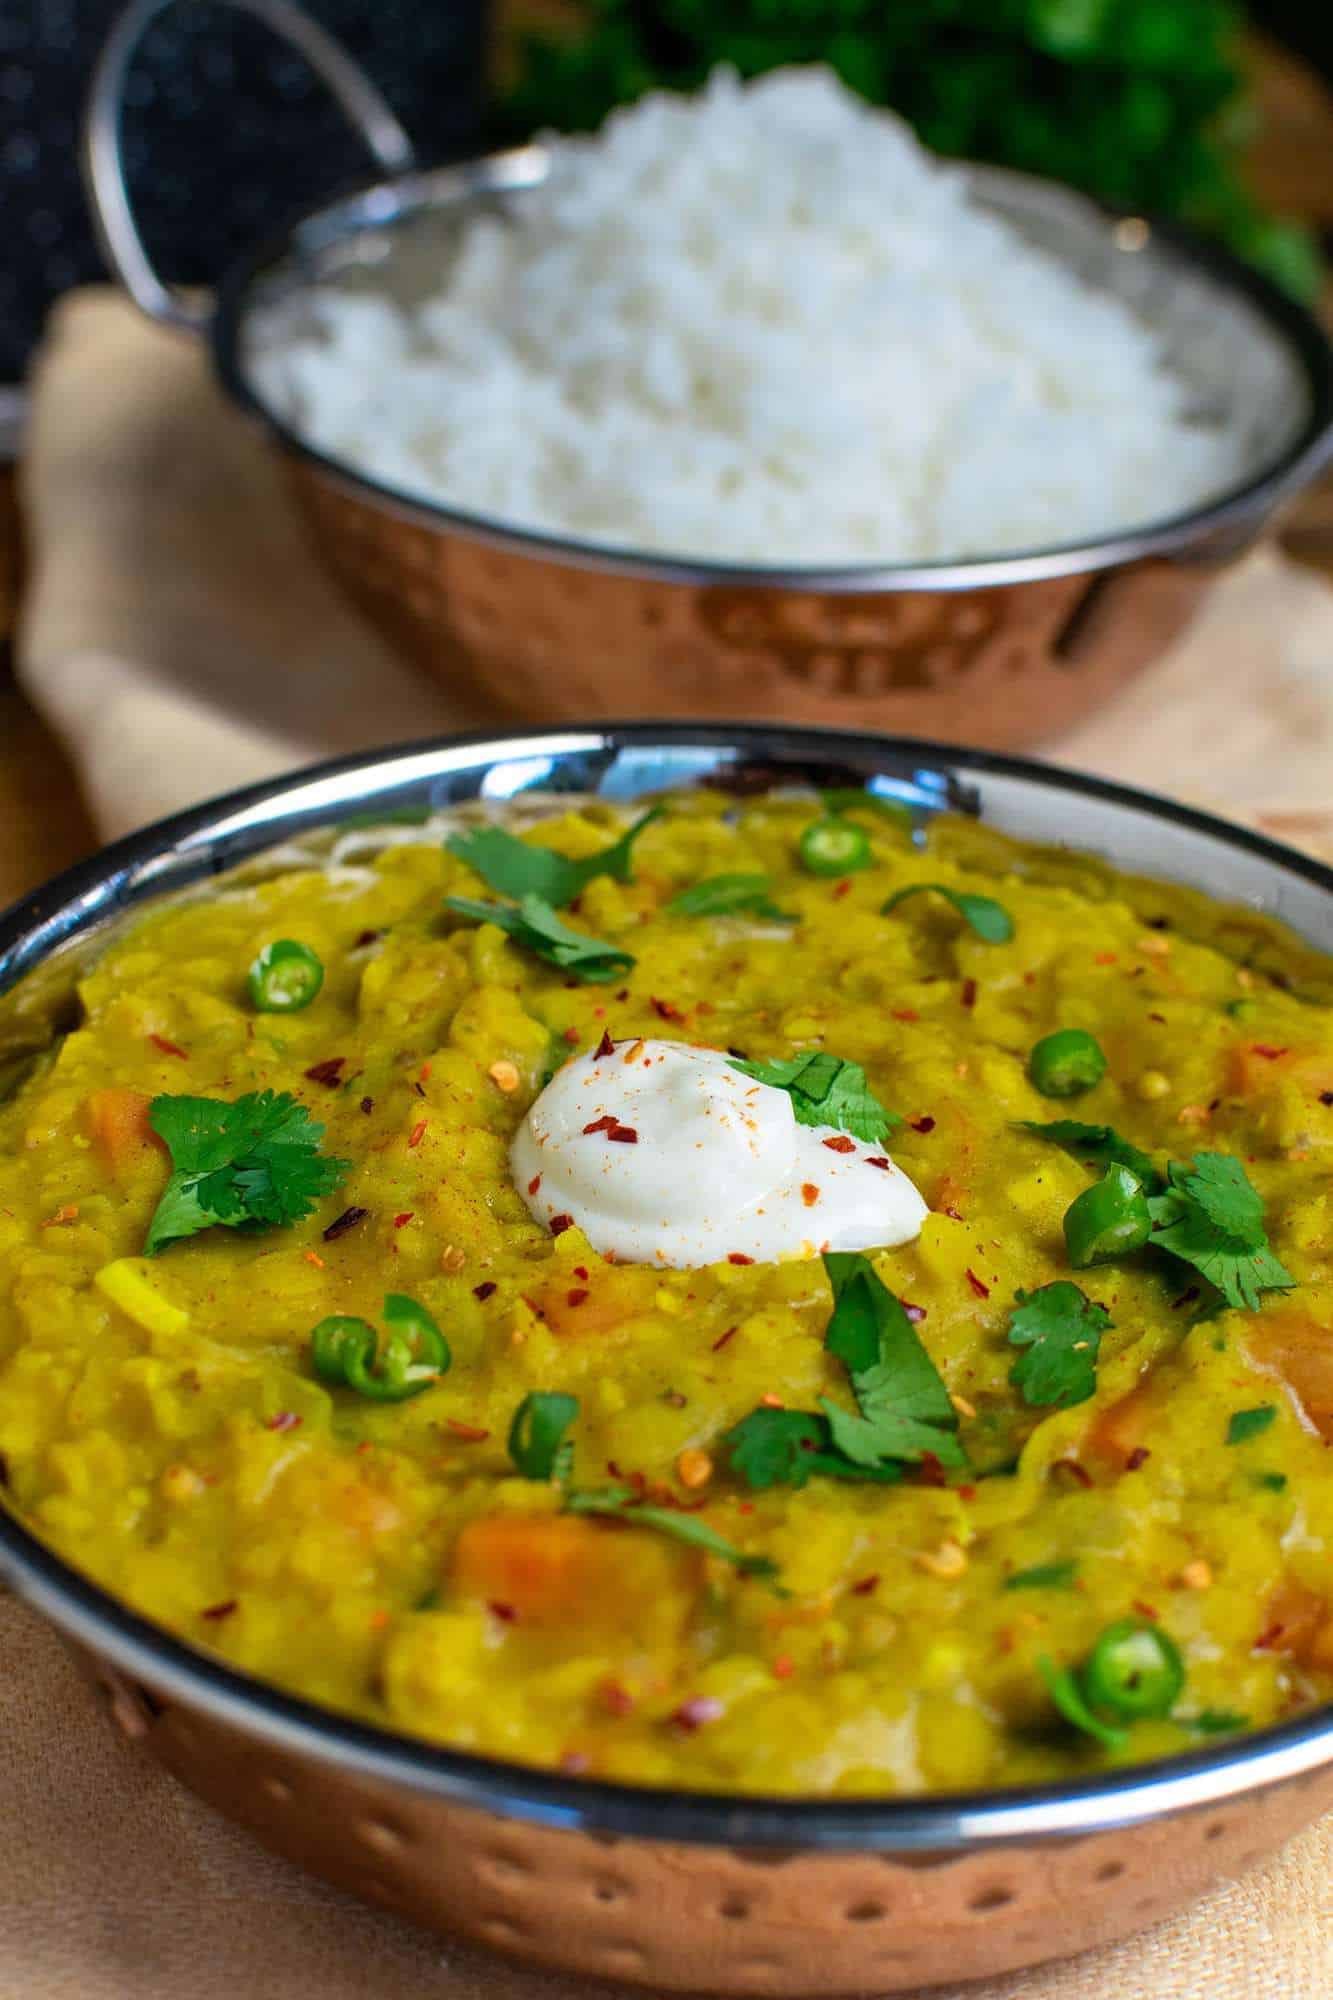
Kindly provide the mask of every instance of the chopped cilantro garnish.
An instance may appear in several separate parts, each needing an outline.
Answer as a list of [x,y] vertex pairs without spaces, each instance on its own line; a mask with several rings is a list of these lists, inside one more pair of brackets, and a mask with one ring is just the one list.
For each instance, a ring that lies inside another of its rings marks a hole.
[[1254,1474],[1254,1482],[1260,1489],[1277,1493],[1285,1490],[1288,1483],[1287,1475],[1272,1471],[1262,1471]]
[[1190,1727],[1204,1734],[1220,1734],[1240,1731],[1250,1726],[1249,1717],[1234,1711],[1205,1710],[1193,1717],[1181,1718]]
[[1236,1411],[1231,1414],[1225,1440],[1228,1445],[1240,1444],[1266,1431],[1276,1418],[1277,1412],[1276,1406],[1270,1403]]
[[633,1489],[625,1486],[610,1486],[598,1489],[570,1489],[566,1499],[566,1510],[572,1513],[611,1516],[625,1520],[628,1524],[651,1527],[678,1541],[724,1559],[744,1575],[773,1580],[777,1575],[777,1566],[770,1558],[742,1551],[694,1514],[641,1503]]
[[1077,1563],[1073,1559],[1034,1565],[1014,1572],[1004,1581],[1003,1588],[1007,1591],[1031,1589],[1064,1589],[1072,1587],[1077,1574]]
[[664,905],[664,914],[686,917],[744,914],[782,923],[796,923],[800,919],[795,915],[781,910],[770,898],[771,879],[762,873],[723,873],[702,880],[681,892]]
[[604,983],[620,977],[635,965],[632,954],[566,926],[548,904],[534,895],[524,895],[519,904],[495,904],[458,897],[446,898],[446,908],[460,915],[498,926],[537,957],[585,983]]
[[659,805],[642,814],[615,843],[578,861],[529,842],[498,827],[488,826],[454,833],[445,841],[448,850],[471,866],[494,891],[519,901],[532,895],[553,908],[567,907],[596,876],[609,875],[623,883],[632,880],[632,853],[635,840],[646,827],[661,816],[665,808]]
[[233,1102],[209,1098],[163,1095],[152,1100],[148,1121],[169,1148],[173,1171],[149,1225],[143,1253],[152,1256],[171,1244],[215,1225],[249,1228],[288,1225],[305,1217],[343,1179],[352,1162],[320,1155],[318,1149],[325,1130],[291,1094],[266,1091],[244,1095]]
[[731,1066],[757,1081],[789,1092],[797,1121],[804,1125],[837,1127],[871,1144],[881,1144],[903,1120],[880,1103],[869,1086],[862,1066],[822,1051],[813,1051],[800,1056],[766,1062],[734,1059]]
[[944,1466],[967,1462],[955,1433],[958,1420],[949,1393],[902,1306],[860,1253],[830,1253],[823,1258],[835,1299],[825,1337],[825,1348],[845,1366],[857,1406],[855,1414],[821,1397],[821,1413],[758,1408],[725,1436],[733,1469],[752,1487],[803,1486],[813,1472],[844,1479],[889,1483],[901,1477],[903,1464],[931,1457]]
[[1112,1165],[1127,1167],[1139,1181],[1145,1192],[1151,1195],[1161,1191],[1165,1183],[1149,1156],[1106,1125],[1086,1124],[1076,1120],[1062,1119],[1047,1122],[1021,1121],[1017,1128],[1056,1144],[1086,1164],[1104,1172]]
[[1167,1188],[1149,1203],[1155,1228],[1152,1245],[1192,1265],[1212,1284],[1230,1307],[1256,1310],[1263,1291],[1289,1289],[1295,1282],[1272,1251],[1265,1231],[1262,1199],[1250,1183],[1240,1162],[1228,1154],[1196,1153],[1191,1164],[1171,1163]]
[[984,941],[998,943],[1009,941],[1014,935],[1013,921],[1007,910],[992,898],[972,893],[956,891],[945,885],[934,883],[916,883],[907,886],[891,895],[881,907],[881,914],[889,914],[906,899],[921,894],[936,894],[948,901],[971,930]]
[[1028,1408],[1071,1407],[1090,1398],[1095,1391],[1097,1362],[1101,1338],[1112,1324],[1104,1307],[1088,1299],[1078,1286],[1067,1280],[1058,1280],[1030,1293],[1019,1290],[1009,1319],[1009,1344],[1025,1349],[1011,1370],[1010,1380],[1019,1389]]
[[1128,1742],[1128,1732],[1124,1729],[1107,1723],[1094,1713],[1085,1698],[1076,1675],[1067,1668],[1058,1668],[1047,1655],[1038,1657],[1037,1665],[1055,1706],[1067,1722],[1108,1748],[1115,1749],[1123,1747]]

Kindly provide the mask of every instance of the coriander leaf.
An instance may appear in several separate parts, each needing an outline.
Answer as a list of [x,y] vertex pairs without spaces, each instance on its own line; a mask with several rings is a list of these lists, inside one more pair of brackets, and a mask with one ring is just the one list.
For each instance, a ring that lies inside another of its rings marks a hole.
[[1010,1317],[1008,1337],[1010,1344],[1025,1349],[1012,1368],[1010,1378],[1029,1408],[1068,1408],[1087,1400],[1095,1391],[1097,1361],[1101,1338],[1112,1324],[1104,1306],[1089,1300],[1079,1287],[1067,1280],[1058,1280],[1030,1293],[1020,1290]]
[[566,1512],[621,1518],[630,1525],[652,1527],[676,1540],[727,1560],[742,1574],[771,1580],[778,1574],[777,1566],[770,1558],[741,1551],[695,1515],[639,1503],[632,1489],[622,1486],[613,1486],[600,1489],[571,1489],[566,1500]]
[[1014,935],[1013,921],[1006,909],[992,898],[972,893],[955,891],[945,885],[933,883],[918,883],[909,885],[891,895],[881,907],[881,914],[889,914],[907,898],[920,894],[936,894],[948,901],[974,933],[988,943],[1008,942]]
[[1263,1471],[1254,1475],[1255,1484],[1263,1490],[1274,1492],[1281,1492],[1285,1490],[1288,1483],[1287,1475],[1272,1471]]
[[1277,1410],[1275,1404],[1265,1404],[1233,1412],[1230,1418],[1225,1440],[1228,1445],[1240,1444],[1266,1431],[1276,1418]]
[[1049,1656],[1041,1655],[1036,1663],[1055,1705],[1064,1719],[1108,1748],[1122,1748],[1128,1741],[1128,1732],[1122,1728],[1105,1723],[1088,1706],[1076,1677],[1069,1669],[1057,1668]]
[[1047,1588],[1063,1589],[1072,1587],[1077,1574],[1077,1564],[1074,1559],[1034,1565],[1014,1572],[1005,1579],[1002,1588],[1006,1591]]
[[870,1261],[859,1253],[828,1253],[823,1260],[834,1295],[834,1308],[825,1333],[825,1348],[846,1367],[860,1415],[854,1417],[821,1398],[835,1448],[855,1464],[868,1467],[884,1459],[917,1460],[930,1453],[949,1466],[967,1462],[955,1435],[958,1418],[945,1384],[900,1302],[879,1279]]
[[507,1448],[511,1459],[519,1473],[527,1479],[566,1482],[572,1470],[573,1444],[564,1434],[579,1415],[579,1398],[560,1392],[531,1392],[522,1399],[515,1412],[508,1435]]
[[848,1132],[869,1144],[881,1144],[902,1123],[901,1116],[886,1109],[872,1093],[861,1065],[818,1050],[799,1056],[765,1062],[733,1059],[732,1067],[757,1081],[789,1092],[797,1122],[809,1126],[830,1126]]
[[524,895],[519,905],[495,904],[457,897],[446,898],[445,906],[456,914],[497,925],[537,957],[586,983],[604,983],[620,977],[634,966],[634,956],[610,944],[567,927],[548,904],[534,895]]
[[759,873],[724,873],[704,879],[677,895],[664,905],[664,914],[686,917],[746,913],[772,921],[795,924],[799,918],[778,908],[769,897],[770,877]]
[[1233,1711],[1206,1710],[1193,1717],[1179,1718],[1188,1726],[1204,1734],[1232,1733],[1250,1727],[1249,1717]]
[[1020,1121],[1017,1128],[1058,1145],[1086,1164],[1104,1172],[1111,1164],[1124,1166],[1135,1175],[1146,1194],[1153,1195],[1166,1185],[1150,1157],[1106,1125],[1085,1124],[1075,1120],[1062,1119],[1048,1122]]
[[732,1468],[754,1491],[781,1484],[800,1489],[813,1473],[850,1481],[896,1483],[902,1476],[902,1467],[894,1462],[862,1467],[842,1457],[831,1446],[831,1431],[827,1418],[816,1413],[758,1408],[723,1436],[722,1443],[728,1449]]
[[218,1224],[232,1227],[283,1226],[302,1219],[344,1177],[352,1162],[323,1156],[317,1151],[325,1130],[292,1095],[264,1090],[233,1101],[183,1096],[158,1096],[150,1105],[149,1122],[168,1147],[174,1169],[149,1225],[143,1254],[155,1255],[170,1244]]
[[1288,1289],[1296,1283],[1271,1250],[1264,1228],[1263,1205],[1239,1161],[1225,1154],[1196,1154],[1191,1164],[1171,1163],[1167,1190],[1149,1203],[1156,1230],[1151,1245],[1192,1265],[1215,1287],[1230,1307],[1257,1310],[1263,1291]]
[[571,903],[595,877],[606,874],[624,883],[632,880],[632,849],[637,836],[666,810],[660,804],[639,817],[615,843],[578,861],[531,843],[498,827],[489,826],[452,833],[445,843],[448,850],[473,868],[494,891],[519,900],[531,895],[558,909]]

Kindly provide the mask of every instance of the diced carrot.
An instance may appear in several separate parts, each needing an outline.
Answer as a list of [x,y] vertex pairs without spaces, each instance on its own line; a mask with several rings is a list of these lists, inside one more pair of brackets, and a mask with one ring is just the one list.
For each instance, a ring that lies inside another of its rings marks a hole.
[[1126,1395],[1097,1413],[1087,1437],[1088,1447],[1096,1456],[1123,1467],[1143,1443],[1151,1412],[1151,1397],[1147,1384],[1141,1384]]
[[591,1285],[571,1284],[567,1273],[551,1279],[533,1301],[552,1332],[561,1337],[605,1336],[651,1308],[659,1277],[649,1269],[600,1270]]
[[1333,1087],[1333,1060],[1326,1050],[1246,1042],[1233,1049],[1229,1058],[1228,1079],[1230,1088],[1241,1097],[1266,1096],[1283,1087],[1292,1088],[1313,1098]]
[[1333,1612],[1327,1599],[1296,1580],[1289,1578],[1283,1582],[1268,1603],[1265,1616],[1265,1649],[1291,1656],[1304,1668],[1333,1673]]
[[463,1595],[508,1607],[515,1625],[550,1630],[564,1628],[583,1637],[594,1626],[599,1632],[635,1637],[645,1643],[667,1642],[679,1635],[688,1602],[686,1589],[698,1562],[692,1553],[648,1534],[569,1515],[502,1515],[478,1517],[465,1525],[454,1546],[451,1571],[452,1587]]
[[118,1178],[133,1172],[155,1152],[165,1151],[164,1144],[149,1124],[150,1097],[146,1093],[128,1087],[116,1086],[97,1089],[87,1098],[87,1114],[91,1135],[106,1164]]
[[1317,1430],[1326,1444],[1333,1444],[1333,1332],[1302,1312],[1277,1310],[1255,1318],[1246,1334],[1246,1347],[1252,1361],[1262,1371],[1275,1377],[1291,1392],[1308,1422]]

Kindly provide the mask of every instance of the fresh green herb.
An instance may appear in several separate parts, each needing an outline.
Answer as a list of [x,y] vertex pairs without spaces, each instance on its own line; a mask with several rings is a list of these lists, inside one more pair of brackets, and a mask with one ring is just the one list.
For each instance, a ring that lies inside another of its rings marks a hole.
[[836,877],[856,872],[868,866],[872,859],[870,840],[866,833],[852,822],[833,816],[815,822],[803,831],[798,842],[798,851],[803,865],[813,874],[824,877]]
[[1101,1339],[1112,1324],[1105,1308],[1089,1299],[1072,1281],[1058,1280],[1029,1293],[1021,1290],[1016,1293],[1017,1304],[1010,1316],[1008,1340],[1025,1351],[1014,1364],[1010,1377],[1029,1408],[1069,1408],[1089,1399],[1095,1391],[1097,1363]]
[[836,1450],[857,1465],[874,1466],[886,1460],[915,1461],[932,1454],[943,1465],[960,1465],[967,1461],[955,1434],[959,1422],[947,1388],[900,1302],[881,1281],[869,1259],[859,1253],[826,1253],[823,1262],[833,1290],[834,1308],[826,1330],[825,1347],[847,1370],[859,1414],[853,1417],[825,1398],[820,1398]]
[[1159,1193],[1166,1183],[1149,1156],[1106,1125],[1085,1124],[1074,1120],[1056,1120],[1048,1122],[1020,1121],[1016,1128],[1055,1144],[1086,1164],[1103,1171],[1112,1164],[1128,1168],[1149,1195]]
[[830,1126],[847,1132],[871,1144],[881,1144],[903,1122],[899,1116],[887,1110],[874,1095],[860,1065],[824,1052],[810,1052],[801,1056],[764,1062],[734,1059],[731,1066],[755,1080],[789,1092],[797,1122],[808,1126]]
[[921,894],[935,894],[945,899],[977,936],[990,943],[1003,943],[1014,936],[1014,924],[1007,910],[991,897],[956,891],[942,884],[917,883],[909,885],[891,895],[881,907],[881,914],[889,914],[906,899]]
[[1100,1045],[1092,1035],[1080,1029],[1060,1029],[1042,1038],[1033,1046],[1028,1058],[1028,1075],[1035,1088],[1045,1097],[1070,1098],[1093,1088],[1106,1073],[1107,1059]]
[[1106,1723],[1092,1711],[1085,1698],[1077,1678],[1069,1669],[1057,1667],[1047,1655],[1040,1655],[1036,1663],[1055,1706],[1065,1720],[1109,1749],[1121,1749],[1128,1741],[1128,1733],[1124,1729]]
[[1102,1630],[1081,1672],[1082,1689],[1089,1703],[1123,1721],[1162,1717],[1169,1713],[1185,1684],[1185,1669],[1179,1650],[1168,1634],[1155,1624],[1126,1618]]
[[496,925],[539,958],[585,983],[605,983],[623,976],[635,963],[632,954],[566,926],[548,904],[533,895],[525,895],[519,904],[494,904],[457,897],[446,898],[446,908],[460,915]]
[[152,1100],[148,1121],[170,1152],[173,1171],[150,1222],[143,1254],[154,1256],[169,1245],[215,1225],[250,1228],[287,1225],[303,1219],[347,1174],[352,1162],[323,1156],[317,1151],[325,1131],[291,1095],[268,1091],[248,1094],[232,1102],[208,1098],[164,1095]]
[[1014,1572],[1004,1581],[1003,1590],[1010,1591],[1033,1589],[1066,1589],[1072,1587],[1077,1575],[1077,1561],[1067,1560],[1034,1565]]
[[728,1449],[731,1467],[754,1490],[780,1485],[801,1488],[813,1474],[853,1481],[893,1484],[902,1479],[902,1465],[891,1462],[873,1466],[860,1466],[833,1449],[831,1425],[824,1415],[760,1407],[745,1417],[721,1440]]
[[1266,1431],[1275,1420],[1277,1413],[1275,1404],[1264,1404],[1231,1413],[1226,1435],[1226,1443],[1233,1446],[1244,1442]]
[[769,1558],[742,1551],[693,1514],[640,1503],[633,1489],[625,1486],[610,1486],[599,1489],[571,1489],[566,1496],[567,1512],[621,1518],[629,1524],[653,1528],[678,1541],[729,1561],[741,1574],[770,1580],[778,1576],[777,1565]]
[[1295,1282],[1272,1251],[1265,1233],[1263,1203],[1238,1160],[1227,1154],[1197,1153],[1191,1165],[1171,1163],[1167,1189],[1149,1203],[1156,1232],[1151,1243],[1196,1268],[1233,1308],[1257,1309],[1263,1291],[1289,1289]]
[[910,830],[912,823],[911,809],[905,802],[888,798],[882,795],[852,787],[822,789],[820,795],[827,816],[834,819],[852,810],[866,810],[890,821],[900,830]]
[[1250,1727],[1250,1718],[1235,1711],[1205,1710],[1196,1716],[1182,1719],[1193,1729],[1207,1735],[1231,1733]]
[[299,1011],[310,1005],[321,990],[324,979],[324,968],[318,956],[311,948],[296,940],[280,938],[265,945],[250,966],[247,981],[251,1002],[258,1011],[280,1013]]
[[310,1340],[312,1362],[316,1373],[327,1382],[348,1387],[370,1400],[400,1401],[422,1392],[450,1368],[452,1356],[446,1341],[433,1317],[417,1302],[404,1294],[387,1294],[382,1313],[388,1331],[381,1345],[373,1327],[362,1318],[338,1315],[326,1317],[313,1329]]
[[704,879],[671,899],[664,907],[664,914],[686,917],[695,917],[744,913],[772,921],[794,923],[799,921],[797,916],[783,911],[774,904],[769,894],[770,877],[759,873],[724,873]]
[[566,1483],[572,1470],[573,1442],[565,1434],[578,1416],[580,1406],[577,1397],[559,1392],[530,1392],[518,1405],[511,1424],[507,1446],[510,1457],[519,1473],[525,1478]]
[[1285,1490],[1288,1484],[1287,1475],[1272,1471],[1262,1471],[1253,1475],[1256,1486],[1263,1490],[1274,1492],[1281,1492]]
[[661,804],[644,813],[613,844],[577,861],[518,837],[498,827],[485,827],[452,833],[445,843],[448,850],[473,868],[492,890],[518,901],[531,896],[556,909],[568,906],[597,876],[608,875],[621,882],[632,881],[633,844],[646,827],[662,816],[665,809]]
[[1077,1196],[1063,1217],[1063,1230],[1070,1264],[1077,1271],[1131,1254],[1147,1243],[1153,1227],[1148,1201],[1136,1176],[1125,1166],[1111,1165],[1103,1177]]

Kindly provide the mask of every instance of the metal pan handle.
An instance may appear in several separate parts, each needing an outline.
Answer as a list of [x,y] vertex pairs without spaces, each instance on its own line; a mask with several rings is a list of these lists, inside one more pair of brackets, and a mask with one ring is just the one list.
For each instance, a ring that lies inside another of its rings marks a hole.
[[[200,290],[186,291],[166,285],[153,268],[137,228],[125,180],[121,141],[124,88],[130,62],[147,27],[177,0],[131,0],[113,24],[95,67],[85,118],[82,151],[83,175],[97,237],[112,271],[141,310],[156,321],[193,331],[203,331],[213,314],[212,294]],[[337,41],[293,0],[222,0],[255,17],[299,51],[328,88],[381,167],[392,174],[410,171],[415,163],[413,145],[384,98]]]

